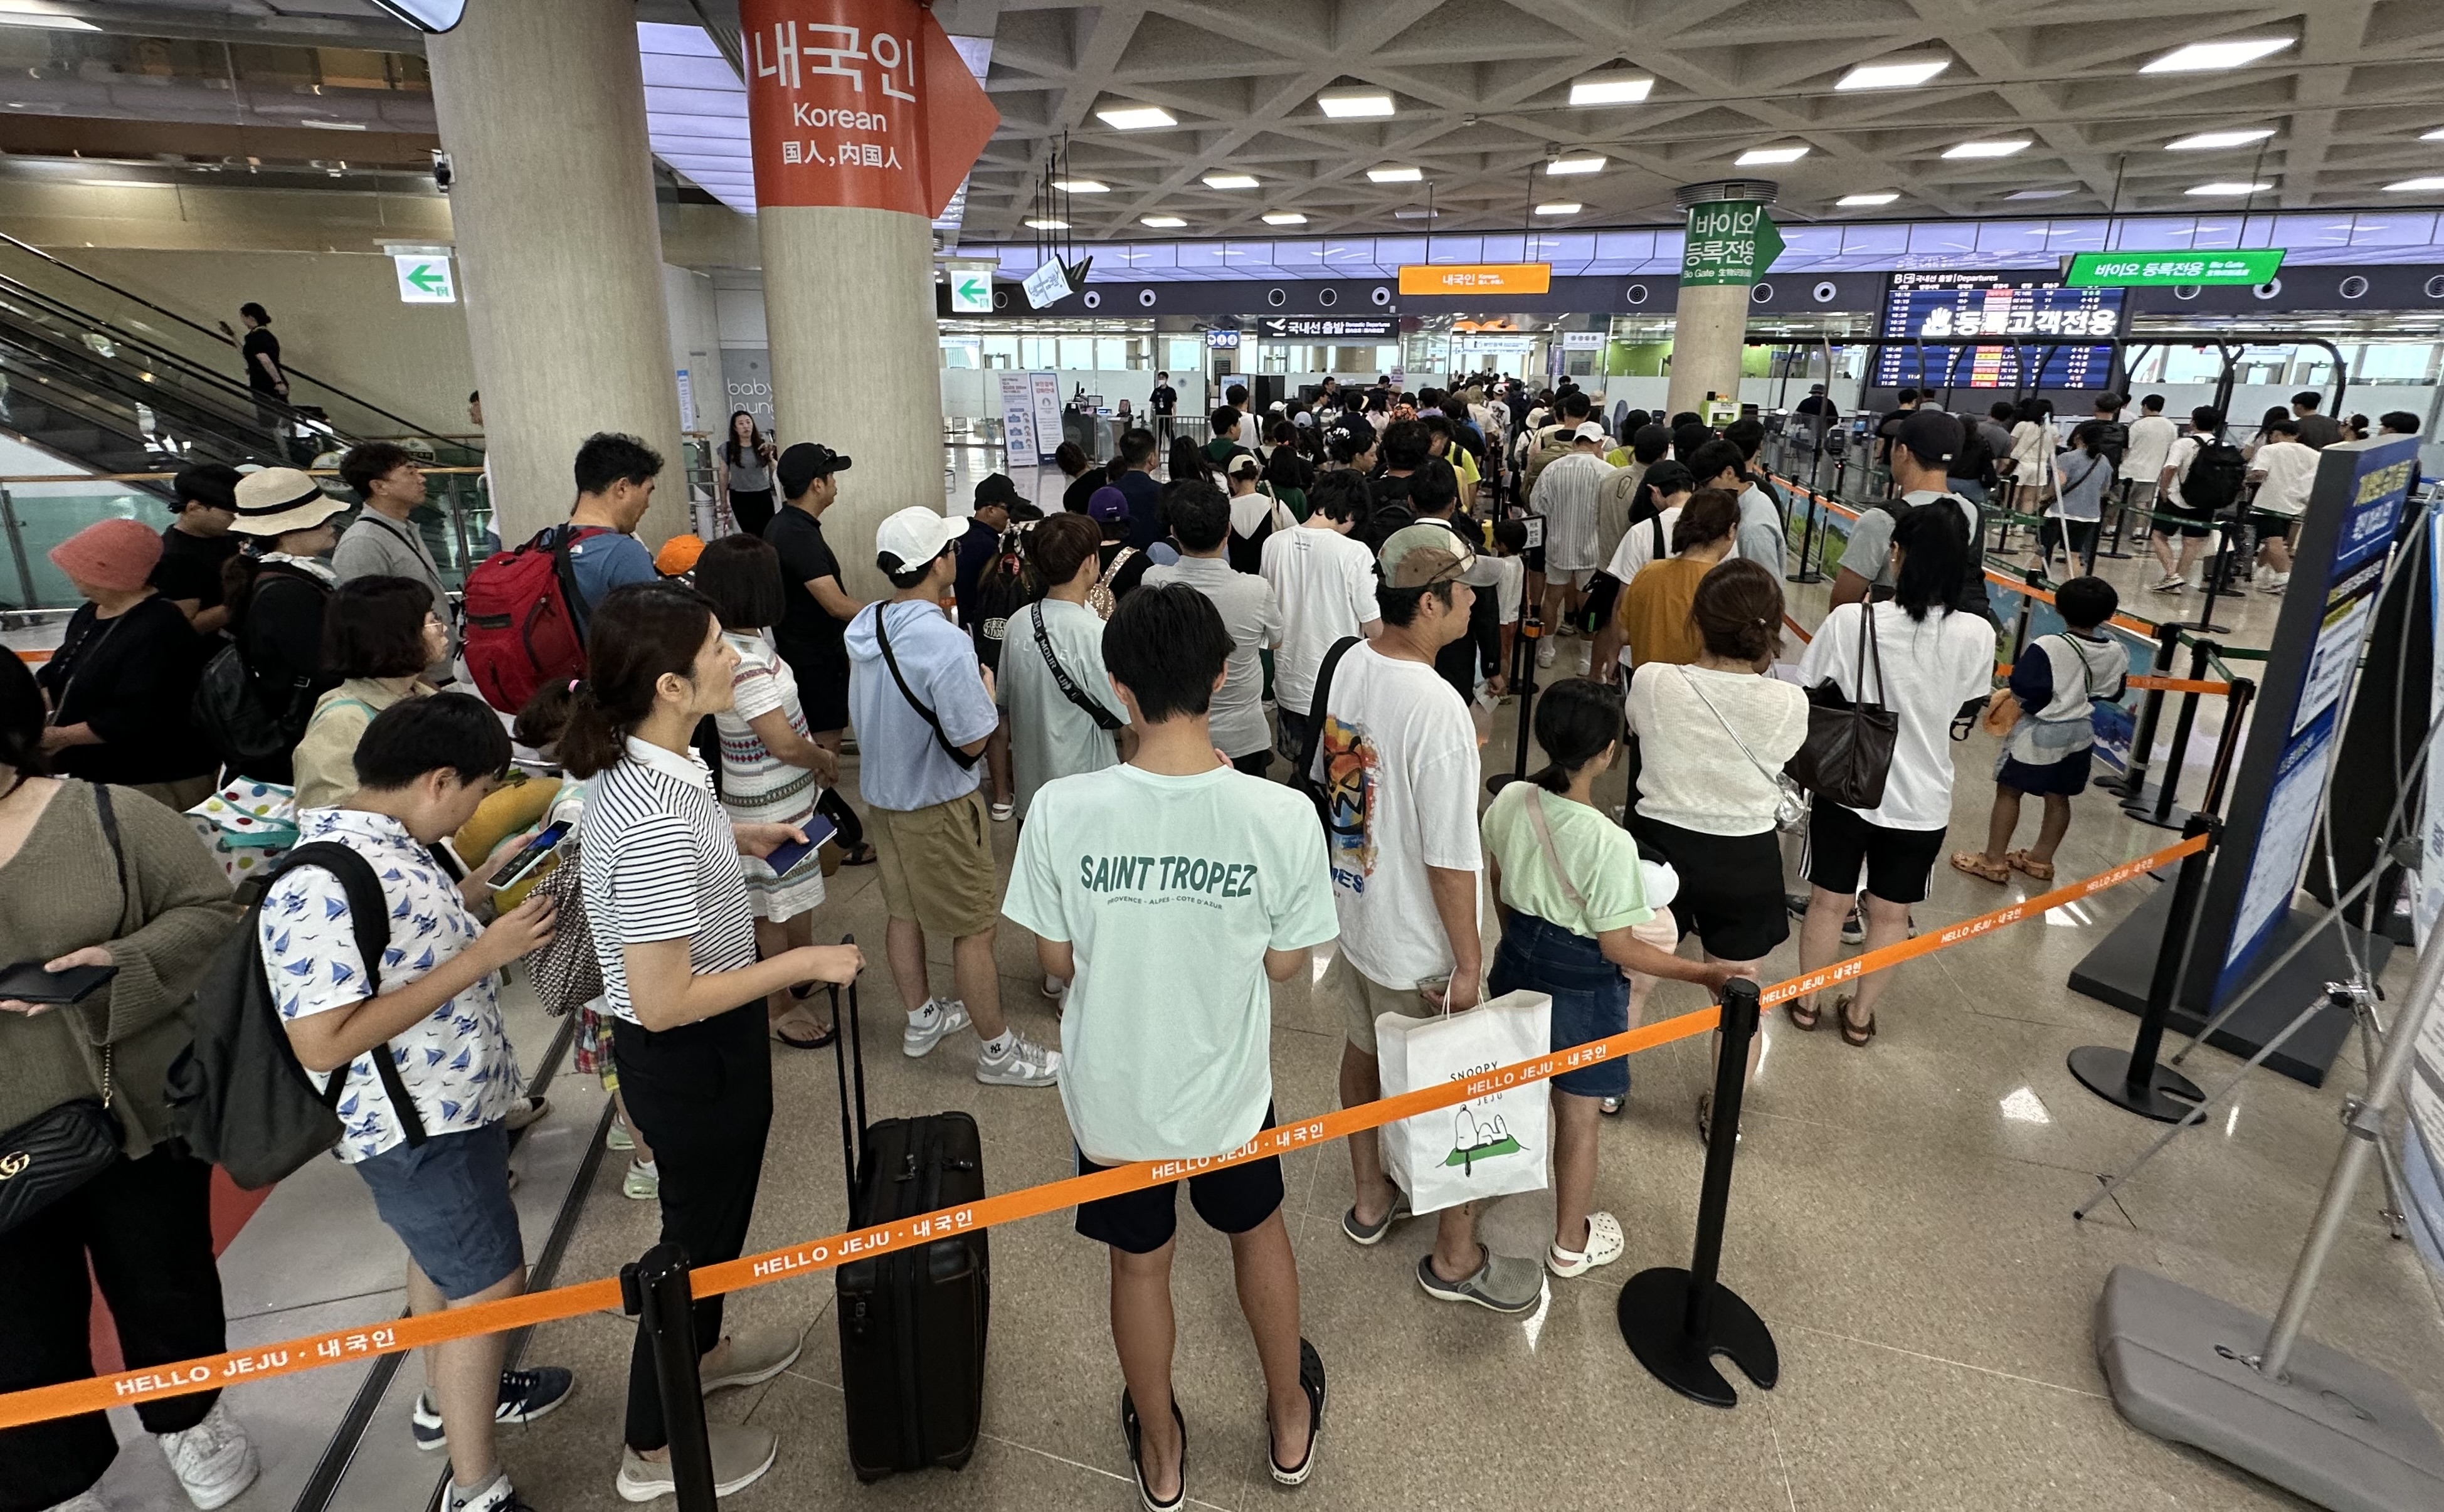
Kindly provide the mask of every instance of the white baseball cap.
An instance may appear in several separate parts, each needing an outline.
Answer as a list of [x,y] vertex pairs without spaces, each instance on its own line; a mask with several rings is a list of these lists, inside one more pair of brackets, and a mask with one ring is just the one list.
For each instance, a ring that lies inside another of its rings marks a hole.
[[1591,440],[1601,442],[1606,438],[1606,433],[1601,426],[1592,421],[1582,421],[1575,430],[1575,438],[1581,440]]
[[917,505],[896,512],[882,521],[876,533],[877,564],[887,574],[904,573],[931,562],[967,531],[966,522],[947,517],[935,509]]

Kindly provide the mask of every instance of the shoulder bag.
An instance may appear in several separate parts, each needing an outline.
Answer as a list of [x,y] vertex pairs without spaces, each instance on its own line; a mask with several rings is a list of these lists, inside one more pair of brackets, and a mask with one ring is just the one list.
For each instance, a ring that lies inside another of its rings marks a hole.
[[[102,1045],[101,1098],[80,1097],[55,1106],[0,1135],[0,1235],[13,1230],[104,1171],[121,1157],[121,1133],[109,1108],[114,1094],[112,1046]],[[123,896],[119,934],[125,934],[134,900],[115,811],[105,785],[90,784],[101,824],[112,851]]]
[[[1898,715],[1882,702],[1879,648],[1876,644],[1871,603],[1861,603],[1857,682],[1861,694],[1855,703],[1842,693],[1836,681],[1829,677],[1805,691],[1810,705],[1807,735],[1799,751],[1787,763],[1785,772],[1808,791],[1856,810],[1874,809],[1881,803],[1897,741]],[[1870,666],[1874,668],[1873,699],[1868,679]]]
[[1328,837],[1332,833],[1328,784],[1316,779],[1313,769],[1322,741],[1322,727],[1327,716],[1327,700],[1335,673],[1344,655],[1361,643],[1361,637],[1353,636],[1342,638],[1329,649],[1320,667],[1310,702],[1310,711],[1291,775],[1291,784],[1309,798]]
[[1689,691],[1704,704],[1753,767],[1775,786],[1777,797],[1774,818],[1776,827],[1780,832],[1795,834],[1805,833],[1809,807],[1788,774],[1770,771],[1755,755],[1730,722],[1698,686],[1684,667],[1676,668]]
[[1031,618],[1034,639],[1058,688],[1067,701],[1088,715],[1102,731],[1115,732],[1123,728],[1125,721],[1113,714],[1111,710],[1078,686],[1058,659],[1050,642],[1044,617],[1043,603],[1040,599],[1032,608]]
[[943,752],[962,770],[973,768],[981,753],[971,754],[949,741],[936,713],[917,698],[901,672],[888,640],[886,625],[887,612],[890,602],[876,604],[877,627],[877,641],[887,668],[904,699],[931,728],[934,736]]

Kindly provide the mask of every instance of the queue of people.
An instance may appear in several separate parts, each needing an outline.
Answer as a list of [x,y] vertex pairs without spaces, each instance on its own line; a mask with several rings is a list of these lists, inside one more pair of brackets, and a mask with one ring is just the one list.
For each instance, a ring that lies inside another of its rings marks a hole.
[[[522,765],[548,779],[508,833],[475,822],[513,761],[506,714],[454,686],[462,649],[404,513],[414,460],[360,448],[341,470],[367,509],[333,550],[340,502],[289,470],[184,477],[169,532],[108,521],[54,553],[88,602],[44,678],[0,666],[0,872],[24,959],[120,966],[106,1017],[71,1035],[40,1005],[0,1002],[0,1115],[34,1116],[111,1077],[152,1076],[201,960],[239,918],[210,856],[171,810],[235,764],[183,736],[193,771],[106,765],[166,745],[120,721],[181,710],[230,636],[275,728],[256,778],[295,784],[300,838],[372,862],[379,900],[337,860],[279,871],[255,913],[259,953],[299,1064],[341,1097],[340,1150],[407,1251],[411,1308],[434,1313],[514,1294],[527,1283],[507,1171],[510,1134],[542,1114],[502,1030],[498,973],[583,922],[602,989],[583,1010],[579,1064],[615,1090],[624,1184],[699,1266],[742,1253],[774,1116],[771,1047],[822,1048],[837,1035],[812,993],[868,966],[856,949],[814,947],[831,863],[877,866],[908,1059],[973,1032],[972,1078],[988,1088],[1059,1089],[1079,1171],[1227,1151],[1271,1123],[1270,984],[1305,976],[1342,1010],[1343,1104],[1381,1095],[1377,1021],[1456,1014],[1511,989],[1546,994],[1556,1051],[1622,1032],[1668,980],[1717,994],[1788,937],[1779,841],[1799,802],[1780,772],[1808,731],[1807,699],[1771,671],[1782,654],[1781,510],[1749,437],[1639,420],[1620,464],[1574,389],[1535,419],[1466,381],[1383,406],[1346,396],[1256,456],[1238,407],[1157,482],[1156,433],[1134,429],[1046,515],[996,473],[963,519],[916,503],[880,521],[871,562],[889,592],[859,597],[823,530],[853,459],[733,426],[728,496],[774,495],[765,526],[657,561],[636,538],[662,460],[633,437],[596,435],[578,452],[565,549],[583,658],[515,711]],[[1951,808],[1950,720],[1990,685],[1995,634],[1969,599],[1976,511],[1940,489],[1953,435],[1925,417],[1897,440],[1935,482],[1898,513],[1801,662],[1800,676],[1897,710],[1902,732],[1881,804],[1854,810],[1817,796],[1802,962],[1824,965],[1863,876],[1868,944],[1898,938],[1924,889]],[[65,1296],[58,1255],[88,1246],[106,1296],[134,1284],[100,1257],[131,1244],[180,1269],[185,1322],[123,1338],[131,1363],[212,1352],[219,1317],[197,1172],[148,1112],[149,1084],[122,1116],[122,1161],[46,1227],[0,1234],[0,1265]],[[1630,1096],[1618,1060],[1554,1081],[1556,1227],[1541,1256],[1498,1253],[1470,1202],[1441,1208],[1414,1272],[1427,1297],[1514,1316],[1629,1250],[1632,1235],[1595,1201],[1599,1121]],[[1270,1476],[1292,1486],[1311,1474],[1327,1404],[1324,1354],[1304,1332],[1278,1163],[1255,1160],[1188,1180],[1191,1207],[1228,1238],[1260,1367]],[[1175,1189],[1164,1186],[1083,1207],[1077,1229],[1107,1247],[1123,1432],[1144,1505],[1164,1512],[1189,1496],[1189,1429],[1170,1384]],[[565,1368],[504,1369],[497,1338],[431,1351],[414,1432],[451,1459],[450,1512],[525,1508],[496,1454],[494,1426],[543,1418],[576,1386]],[[1614,575],[1597,643],[1627,655],[1546,687],[1533,723],[1548,765],[1481,809],[1481,716],[1506,691],[1508,632],[1540,599],[1563,623]],[[183,1397],[144,1413],[198,1507],[253,1476],[243,1431],[217,1403]],[[641,1502],[675,1484],[652,1354],[640,1335],[630,1366],[618,1490]],[[718,1298],[695,1308],[708,1392],[768,1381],[799,1357],[799,1331],[728,1329]],[[1351,1137],[1347,1241],[1376,1247],[1416,1212],[1373,1134]],[[7,857],[87,844],[105,831],[140,885],[96,877],[35,911]],[[1005,1000],[993,946],[1005,921],[1032,936],[1058,1045],[1030,1039]],[[565,820],[577,886],[513,895],[491,885],[530,833]],[[105,1424],[64,1420],[41,1506],[74,1507],[109,1456]],[[768,1428],[722,1422],[710,1445],[724,1495],[763,1477],[781,1450]],[[2014,683],[2047,727],[2074,719],[2076,646]],[[2072,774],[2030,776],[2059,741],[2008,754],[2003,791],[2048,794],[2045,858]],[[12,1387],[88,1373],[83,1346],[28,1337]],[[1845,1040],[1867,1045],[1882,973],[1835,1007]],[[1627,804],[1608,814],[1597,784],[1627,768]],[[1015,826],[1007,895],[995,861],[1000,824]],[[844,732],[855,728],[858,802],[844,798]],[[1514,433],[1543,460],[1532,472],[1505,461]]]

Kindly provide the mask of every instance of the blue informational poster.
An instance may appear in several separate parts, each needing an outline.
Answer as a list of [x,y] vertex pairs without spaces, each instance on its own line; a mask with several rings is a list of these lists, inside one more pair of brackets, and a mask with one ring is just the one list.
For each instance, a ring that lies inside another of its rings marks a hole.
[[2417,454],[2414,438],[2404,437],[2324,448],[2304,519],[2290,583],[2269,653],[2197,936],[2198,960],[2214,964],[2211,1003],[2220,1008],[2250,979],[2290,907],[2318,826],[2350,689],[2375,611]]

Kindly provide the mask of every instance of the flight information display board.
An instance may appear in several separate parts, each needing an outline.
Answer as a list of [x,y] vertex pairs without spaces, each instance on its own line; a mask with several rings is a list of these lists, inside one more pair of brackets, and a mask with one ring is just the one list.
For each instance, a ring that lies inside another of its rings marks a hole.
[[2102,385],[2111,370],[2112,348],[2087,340],[2119,334],[2125,294],[2115,287],[2066,287],[2056,281],[2008,273],[1902,270],[1892,275],[1879,334],[1892,343],[1880,347],[1873,383],[1887,388],[1931,382],[1955,388],[2016,388],[2027,386],[2019,370],[2020,358],[2009,345],[1934,345],[1986,336],[2019,339],[2030,364],[2044,363],[2035,387],[2082,388]]

